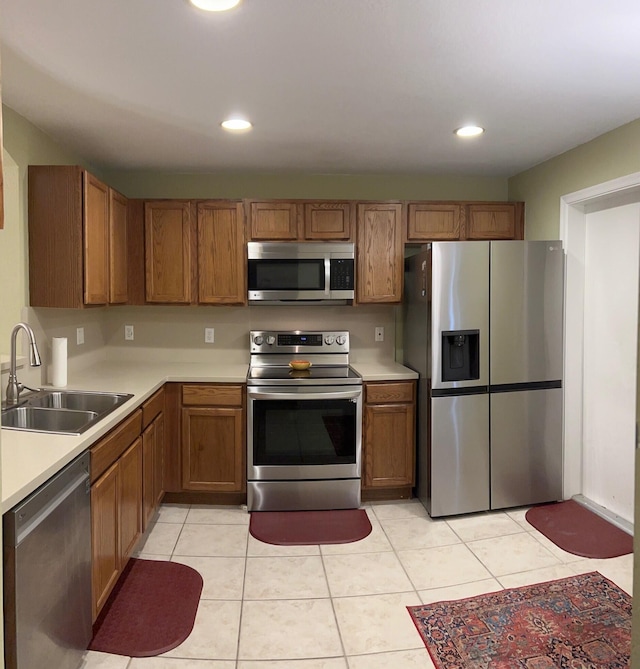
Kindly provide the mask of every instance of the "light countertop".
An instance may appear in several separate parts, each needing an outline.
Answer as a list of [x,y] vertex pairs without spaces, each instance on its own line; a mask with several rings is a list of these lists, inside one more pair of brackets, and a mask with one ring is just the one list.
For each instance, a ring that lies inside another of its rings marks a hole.
[[[247,364],[216,364],[209,367],[200,363],[127,363],[103,362],[69,375],[67,389],[132,393],[133,397],[81,435],[63,435],[3,429],[1,442],[2,474],[2,514],[21,501],[67,464],[107,433],[148,398],[166,382],[241,383],[246,382]],[[351,364],[353,368],[367,381],[412,379],[417,377],[416,373],[394,362],[390,361]]]

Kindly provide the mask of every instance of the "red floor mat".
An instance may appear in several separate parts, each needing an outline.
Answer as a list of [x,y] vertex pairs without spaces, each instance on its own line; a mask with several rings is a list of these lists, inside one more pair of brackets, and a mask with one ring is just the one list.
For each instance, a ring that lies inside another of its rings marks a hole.
[[372,527],[365,511],[361,509],[349,509],[345,510],[270,512],[266,511],[250,513],[250,534],[262,542],[279,545],[304,545],[349,543],[363,539],[370,534]]
[[633,537],[573,500],[530,508],[526,514],[526,520],[559,547],[573,554],[591,558],[608,558],[633,553]]
[[94,626],[94,635],[89,650],[134,657],[145,657],[157,655],[176,647],[188,637],[193,627],[203,584],[202,578],[198,572],[186,565],[165,561],[131,559],[106,603]]

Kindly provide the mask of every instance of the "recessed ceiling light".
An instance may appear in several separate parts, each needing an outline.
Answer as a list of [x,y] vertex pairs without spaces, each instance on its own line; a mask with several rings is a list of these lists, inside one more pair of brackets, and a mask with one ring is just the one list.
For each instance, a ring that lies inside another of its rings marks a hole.
[[233,131],[246,130],[252,128],[252,124],[248,121],[244,119],[238,118],[231,118],[222,122],[221,125],[224,129]]
[[190,0],[192,4],[200,9],[207,11],[225,11],[231,9],[239,4],[240,0]]
[[464,126],[459,128],[454,131],[457,136],[462,137],[474,137],[480,135],[484,133],[484,128],[477,126]]

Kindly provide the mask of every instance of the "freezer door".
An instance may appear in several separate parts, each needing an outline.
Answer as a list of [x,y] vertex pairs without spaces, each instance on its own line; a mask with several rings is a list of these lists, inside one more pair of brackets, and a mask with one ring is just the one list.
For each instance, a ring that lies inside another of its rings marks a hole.
[[563,331],[563,253],[560,241],[495,241],[491,243],[490,292],[490,385],[538,382],[562,379]]
[[489,510],[489,426],[488,395],[484,394],[432,398],[430,465],[431,498],[427,509],[432,517],[443,516]]
[[[489,309],[489,242],[471,241],[473,242],[436,242],[432,244],[432,324],[431,328],[433,389],[449,389],[488,385],[488,344]],[[479,368],[478,377],[470,380],[442,381],[443,333],[453,331],[477,331],[479,336],[478,358]]]
[[491,508],[496,509],[554,501],[562,499],[562,388],[516,392],[492,393],[490,397],[491,451]]

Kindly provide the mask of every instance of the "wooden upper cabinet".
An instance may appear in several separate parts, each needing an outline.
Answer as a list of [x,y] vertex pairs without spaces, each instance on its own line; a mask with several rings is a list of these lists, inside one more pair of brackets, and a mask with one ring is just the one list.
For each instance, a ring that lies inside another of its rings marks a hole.
[[250,201],[249,206],[249,232],[251,240],[298,240],[298,205],[291,202],[269,201]]
[[198,274],[198,302],[202,304],[231,304],[239,305],[246,304],[247,297],[246,282],[246,256],[244,240],[244,210],[241,202],[203,201],[197,203],[197,252]]
[[460,227],[463,208],[460,204],[446,202],[440,203],[433,203],[409,203],[407,221],[407,241],[425,241],[456,240],[460,239]]
[[100,305],[110,303],[110,188],[79,166],[28,166],[29,278],[31,306],[76,308],[88,305]]
[[402,205],[389,203],[358,203],[357,216],[357,274],[356,291],[358,303],[399,303],[402,298],[403,274]]
[[127,221],[128,203],[126,198],[116,191],[110,188],[109,193],[109,302],[113,304],[126,303],[128,299],[128,252]]
[[90,305],[105,304],[109,302],[109,187],[85,171],[84,178],[84,200],[83,223],[84,249],[84,303]]
[[353,233],[353,204],[349,202],[310,202],[304,204],[304,238],[310,240],[351,240]]
[[471,240],[504,239],[524,239],[524,208],[523,203],[474,203],[466,205],[466,231],[465,238]]
[[192,254],[192,242],[196,242],[192,230],[191,205],[189,201],[160,200],[162,201],[145,201],[145,259],[146,301],[153,303],[168,303],[189,304],[192,299]]
[[311,201],[305,200],[287,201],[275,200],[273,201],[248,201],[248,215],[249,219],[248,232],[250,240],[263,241],[301,241],[305,240],[332,241],[348,241],[354,238],[354,203],[347,201]]

